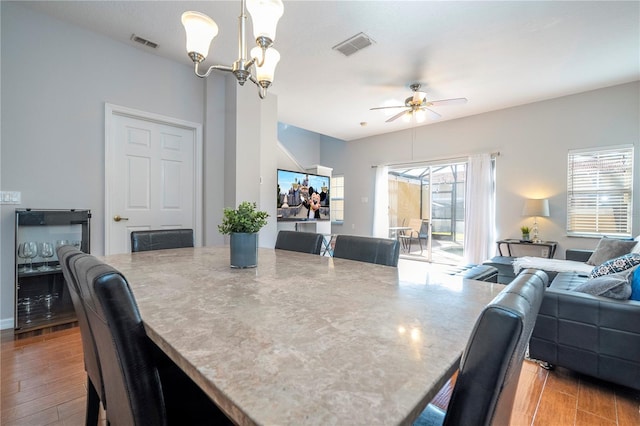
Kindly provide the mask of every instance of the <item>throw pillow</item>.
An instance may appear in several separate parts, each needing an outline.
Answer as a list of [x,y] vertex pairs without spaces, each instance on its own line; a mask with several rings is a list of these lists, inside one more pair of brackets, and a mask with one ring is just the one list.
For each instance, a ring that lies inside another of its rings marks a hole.
[[640,253],[630,253],[619,257],[609,260],[594,268],[589,275],[589,278],[595,278],[601,276],[612,274],[627,270],[639,264],[640,264]]
[[602,238],[599,242],[594,251],[586,263],[594,266],[599,265],[608,260],[630,253],[631,251],[637,243],[635,240],[623,240],[608,238]]
[[631,272],[625,270],[619,273],[605,275],[590,279],[574,288],[575,291],[621,300],[629,299],[632,291],[629,280]]
[[631,280],[631,285],[632,291],[630,299],[633,300],[640,301],[640,268],[636,267]]

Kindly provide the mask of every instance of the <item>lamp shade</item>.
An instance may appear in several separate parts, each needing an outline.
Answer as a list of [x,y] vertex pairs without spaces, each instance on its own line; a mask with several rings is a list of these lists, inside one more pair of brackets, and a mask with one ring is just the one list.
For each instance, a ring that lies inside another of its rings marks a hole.
[[262,49],[256,45],[251,51],[251,56],[259,59],[255,62],[256,70],[256,79],[260,82],[265,82],[272,83],[274,78],[275,69],[280,59],[280,54],[276,49],[272,48],[266,49],[265,54],[264,62],[262,66],[257,66],[262,56]]
[[204,58],[208,57],[209,49],[212,39],[218,34],[218,26],[211,18],[206,15],[199,12],[187,11],[182,14],[181,20],[186,32],[186,45],[187,53],[195,52]]
[[426,121],[427,116],[425,111],[421,109],[417,109],[413,114],[417,123],[422,123]]
[[415,91],[413,95],[412,101],[418,104],[421,104],[424,100],[426,96],[426,94],[425,92]]
[[548,217],[550,213],[549,212],[549,203],[548,199],[526,199],[522,211],[522,216]]
[[281,0],[247,0],[247,8],[251,16],[253,25],[253,29],[255,40],[261,37],[265,37],[275,42],[276,32],[276,28],[278,21],[283,14],[284,8]]

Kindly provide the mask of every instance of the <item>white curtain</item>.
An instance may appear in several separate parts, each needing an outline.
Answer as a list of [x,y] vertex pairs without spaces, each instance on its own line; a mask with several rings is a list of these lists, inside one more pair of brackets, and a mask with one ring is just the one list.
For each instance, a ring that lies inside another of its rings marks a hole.
[[467,168],[466,181],[465,233],[464,240],[465,261],[474,264],[479,264],[492,257],[495,252],[495,215],[493,162],[490,154],[481,154],[469,157]]
[[374,205],[373,230],[373,237],[388,238],[389,234],[389,202],[388,179],[388,166],[376,166]]

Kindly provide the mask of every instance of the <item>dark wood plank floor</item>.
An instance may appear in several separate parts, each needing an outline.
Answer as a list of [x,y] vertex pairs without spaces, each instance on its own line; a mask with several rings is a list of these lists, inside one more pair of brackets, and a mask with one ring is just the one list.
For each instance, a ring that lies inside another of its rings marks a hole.
[[[1,379],[0,422],[3,426],[23,425],[84,425],[86,385],[79,328],[78,327],[14,341],[12,331],[3,331],[1,335],[0,370]],[[640,392],[612,385],[575,374],[565,369],[558,369],[550,372],[540,368],[533,362],[526,361],[521,375],[511,425],[551,425],[555,426],[572,425],[580,426],[599,425],[640,426]],[[445,404],[452,385],[451,381],[437,397],[438,404]],[[104,424],[104,413],[100,418]]]

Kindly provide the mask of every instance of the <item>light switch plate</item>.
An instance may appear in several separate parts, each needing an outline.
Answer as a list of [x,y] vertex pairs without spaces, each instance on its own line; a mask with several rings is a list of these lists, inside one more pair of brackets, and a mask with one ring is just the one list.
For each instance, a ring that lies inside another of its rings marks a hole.
[[21,204],[21,192],[17,191],[0,191],[0,204]]

